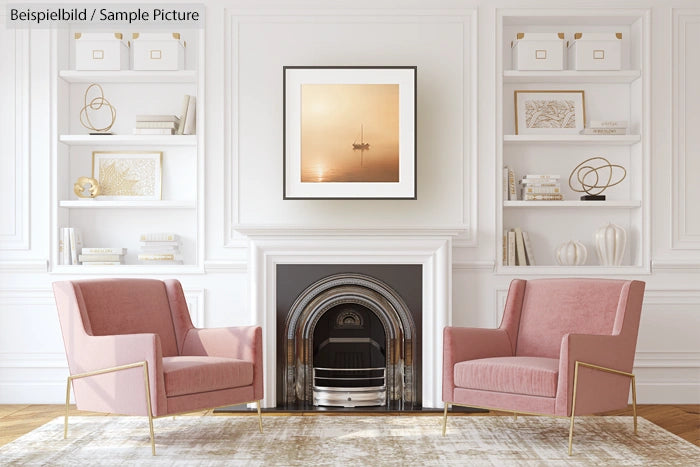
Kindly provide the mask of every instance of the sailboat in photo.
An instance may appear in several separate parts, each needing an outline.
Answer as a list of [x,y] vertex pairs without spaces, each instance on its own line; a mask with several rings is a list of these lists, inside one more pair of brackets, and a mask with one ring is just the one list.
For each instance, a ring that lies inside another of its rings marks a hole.
[[353,150],[369,150],[370,146],[369,143],[365,143],[363,137],[363,125],[361,125],[361,142],[357,144],[356,140],[352,143]]

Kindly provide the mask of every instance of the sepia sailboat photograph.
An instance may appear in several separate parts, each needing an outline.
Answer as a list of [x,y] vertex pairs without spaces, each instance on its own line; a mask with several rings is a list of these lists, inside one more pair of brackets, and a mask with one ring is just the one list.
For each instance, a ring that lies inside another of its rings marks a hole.
[[337,182],[399,182],[399,84],[302,84],[301,92],[301,182],[310,183]]

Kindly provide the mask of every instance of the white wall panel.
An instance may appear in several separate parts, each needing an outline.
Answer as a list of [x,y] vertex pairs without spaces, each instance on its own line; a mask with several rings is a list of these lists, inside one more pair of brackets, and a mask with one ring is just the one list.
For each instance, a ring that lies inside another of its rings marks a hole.
[[28,31],[20,29],[7,29],[6,24],[6,16],[4,11],[0,11],[0,62],[2,69],[0,78],[0,201],[0,250],[25,250],[29,248],[29,132],[28,126],[29,104],[29,62]]
[[700,249],[700,212],[697,203],[700,198],[700,184],[698,178],[700,171],[700,110],[700,87],[698,83],[700,79],[700,55],[697,50],[700,45],[700,9],[673,10],[673,25],[672,30],[673,40],[672,97],[673,109],[673,152],[672,156],[673,170],[672,184],[673,198],[672,220],[673,230],[673,247],[677,249]]

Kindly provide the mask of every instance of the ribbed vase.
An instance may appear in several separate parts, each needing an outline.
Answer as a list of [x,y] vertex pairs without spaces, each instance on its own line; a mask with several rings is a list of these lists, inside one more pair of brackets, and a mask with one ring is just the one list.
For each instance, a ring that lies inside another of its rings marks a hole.
[[556,260],[559,265],[564,265],[568,266],[581,265],[585,264],[587,257],[587,249],[582,243],[573,240],[560,244],[556,251]]
[[618,266],[622,264],[627,240],[627,235],[625,229],[612,223],[608,223],[608,225],[602,227],[597,231],[595,236],[596,248],[599,259],[601,265],[608,266]]

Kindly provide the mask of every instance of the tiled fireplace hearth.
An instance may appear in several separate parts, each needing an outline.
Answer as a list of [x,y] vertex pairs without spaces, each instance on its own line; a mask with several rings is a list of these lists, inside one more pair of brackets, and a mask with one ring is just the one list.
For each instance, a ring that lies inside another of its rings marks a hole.
[[[249,276],[251,295],[252,322],[262,326],[264,335],[264,407],[275,407],[283,405],[299,395],[305,400],[313,397],[313,375],[308,368],[292,366],[294,378],[288,376],[290,368],[287,364],[290,350],[292,363],[310,349],[310,329],[316,327],[323,315],[337,321],[320,325],[328,329],[347,325],[334,336],[324,335],[316,345],[346,343],[348,339],[361,340],[349,329],[363,321],[377,319],[383,330],[363,337],[370,347],[384,347],[389,363],[386,377],[395,403],[408,404],[426,408],[442,406],[441,391],[442,329],[451,322],[451,240],[460,232],[455,229],[411,229],[351,232],[335,229],[240,228],[236,229],[250,238]],[[294,303],[300,293],[318,282],[338,274],[347,281],[334,291],[322,286],[308,298],[307,304],[295,308]],[[393,265],[402,265],[415,271],[416,284],[395,283],[389,276],[382,276],[382,269],[391,270]],[[304,266],[308,272],[317,268],[302,287],[292,285],[288,279],[278,276],[278,271],[288,271],[291,266]],[[401,286],[420,288],[418,307],[400,292]],[[393,291],[399,291],[398,305],[382,311],[382,299],[391,302]],[[289,326],[289,312],[304,321],[306,327]],[[360,287],[351,291],[354,274],[366,275]],[[392,365],[402,359],[403,369],[409,356],[408,377]],[[285,333],[300,337],[290,348],[283,337]],[[296,289],[278,301],[278,292],[286,287]],[[315,299],[319,301],[331,300],[323,306],[305,306]],[[399,388],[395,378],[403,378],[409,384]],[[366,361],[373,364],[376,360],[366,350]],[[402,333],[402,343],[391,339]],[[412,315],[414,309],[420,309],[419,317]],[[375,279],[379,282],[375,287],[369,284]],[[383,285],[388,285],[388,293],[382,290]],[[300,387],[289,387],[292,381]],[[342,308],[343,302],[352,306]],[[335,306],[331,314],[325,313]]]

